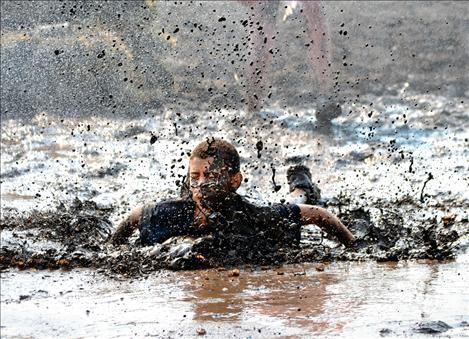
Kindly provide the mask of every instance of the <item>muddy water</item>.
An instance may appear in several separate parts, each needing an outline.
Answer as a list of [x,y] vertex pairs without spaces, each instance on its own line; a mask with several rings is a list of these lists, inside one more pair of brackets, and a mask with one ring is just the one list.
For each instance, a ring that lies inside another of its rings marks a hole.
[[429,329],[442,331],[435,336],[465,337],[469,336],[469,296],[467,292],[469,255],[465,254],[455,261],[446,262],[416,261],[397,263],[377,263],[373,262],[355,263],[305,264],[265,270],[241,270],[240,276],[231,276],[230,271],[211,270],[178,272],[159,271],[144,279],[122,280],[107,278],[90,270],[62,271],[23,271],[11,270],[2,274],[2,337],[130,337],[134,336],[193,337],[204,328],[207,337],[344,337],[415,336],[427,337]]
[[[223,111],[211,114],[150,111],[144,118],[119,120],[105,117],[60,119],[45,112],[28,121],[2,120],[1,189],[2,212],[18,214],[53,208],[61,201],[67,206],[76,198],[91,200],[108,212],[114,226],[129,209],[144,203],[178,195],[178,184],[186,172],[186,153],[202,139],[213,134],[232,140],[241,153],[243,171],[247,179],[239,192],[260,203],[280,201],[288,192],[284,173],[289,164],[302,162],[311,167],[325,198],[332,202],[329,207],[334,213],[365,206],[370,213],[372,222],[386,230],[403,224],[413,230],[430,225],[453,228],[461,238],[462,253],[467,252],[468,238],[468,103],[464,98],[450,98],[411,92],[404,83],[389,96],[364,96],[356,103],[343,105],[344,115],[333,121],[333,138],[320,134],[315,127],[315,106],[303,111],[274,110],[263,112],[264,119],[255,120],[238,111]],[[111,279],[93,270],[53,271],[17,271],[11,268],[2,273],[2,335],[46,337],[54,335],[71,337],[152,335],[195,336],[197,328],[204,328],[210,336],[311,336],[376,337],[380,335],[417,335],[417,331],[444,330],[442,335],[463,336],[468,334],[463,322],[467,320],[468,255],[461,254],[454,262],[427,262],[401,261],[391,264],[374,262],[334,262],[317,271],[314,264],[241,272],[240,277],[230,277],[227,271],[152,272],[147,278]],[[24,237],[41,247],[34,234],[8,230],[2,232],[2,247],[10,237]],[[276,168],[276,184],[282,188],[276,193],[272,180],[272,167]],[[409,246],[409,254],[419,246],[419,241],[409,245],[398,243],[396,247]],[[260,139],[264,146],[259,159],[255,146]]]

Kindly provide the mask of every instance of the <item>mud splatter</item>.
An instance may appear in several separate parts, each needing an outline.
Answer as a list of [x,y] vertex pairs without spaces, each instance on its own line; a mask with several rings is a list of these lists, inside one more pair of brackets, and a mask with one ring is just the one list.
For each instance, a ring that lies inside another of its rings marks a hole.
[[243,238],[237,253],[228,252],[221,241],[215,242],[213,237],[208,236],[201,238],[176,237],[152,247],[141,247],[135,239],[128,244],[115,247],[107,243],[112,227],[107,216],[112,211],[99,209],[94,202],[76,200],[71,206],[59,205],[53,212],[32,212],[28,216],[18,217],[8,213],[1,221],[2,241],[0,260],[2,269],[10,267],[43,269],[83,267],[93,267],[105,273],[130,276],[146,274],[160,268],[177,269],[196,269],[221,266],[228,267],[247,265],[280,265],[286,263],[350,260],[398,261],[413,258],[439,260],[453,258],[463,243],[464,221],[439,222],[433,217],[419,219],[412,216],[411,212],[424,207],[417,201],[411,200],[390,202],[380,201],[373,205],[355,207],[352,197],[343,197],[329,201],[328,207],[341,206],[339,216],[358,239],[355,247],[347,249],[328,238],[320,231],[309,228],[304,230],[300,247],[270,249],[259,239]]

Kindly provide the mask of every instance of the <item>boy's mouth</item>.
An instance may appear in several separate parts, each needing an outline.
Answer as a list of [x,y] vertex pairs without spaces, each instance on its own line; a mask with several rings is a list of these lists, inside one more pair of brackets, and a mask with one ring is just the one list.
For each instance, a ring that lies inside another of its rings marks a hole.
[[207,183],[201,185],[200,189],[202,196],[206,199],[218,198],[227,194],[226,189],[218,183]]
[[229,193],[225,186],[224,186],[219,182],[207,182],[196,186],[192,186],[192,191],[193,197],[200,201],[204,200],[210,203],[219,201],[224,199]]

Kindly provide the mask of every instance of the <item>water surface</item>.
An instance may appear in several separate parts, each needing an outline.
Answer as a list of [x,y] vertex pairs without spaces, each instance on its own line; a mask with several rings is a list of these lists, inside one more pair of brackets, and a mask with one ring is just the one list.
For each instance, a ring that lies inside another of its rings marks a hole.
[[63,271],[25,271],[9,270],[2,275],[2,336],[7,337],[129,337],[133,336],[186,337],[197,336],[197,330],[204,329],[207,337],[364,337],[375,338],[381,335],[398,336],[427,336],[414,332],[424,323],[441,320],[453,328],[435,336],[467,337],[469,333],[468,254],[453,262],[413,261],[396,263],[344,262],[294,265],[268,269],[242,270],[239,276],[231,276],[230,271],[207,270],[180,272],[159,271],[146,278],[120,280],[109,278],[91,270]]

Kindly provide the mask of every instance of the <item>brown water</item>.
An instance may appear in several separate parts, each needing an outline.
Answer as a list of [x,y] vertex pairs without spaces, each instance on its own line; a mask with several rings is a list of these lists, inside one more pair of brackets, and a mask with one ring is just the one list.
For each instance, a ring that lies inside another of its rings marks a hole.
[[443,321],[453,328],[435,336],[469,337],[468,254],[455,261],[439,263],[430,261],[390,263],[360,262],[339,262],[328,264],[303,264],[265,270],[241,270],[239,277],[231,276],[230,271],[207,270],[180,272],[159,271],[144,279],[122,280],[107,278],[94,271],[84,270],[70,272],[58,271],[24,271],[10,270],[2,274],[2,336],[6,338],[17,337],[129,337],[134,336],[193,337],[203,328],[207,337],[349,337],[410,336],[427,336],[416,332],[417,328],[430,321]]

